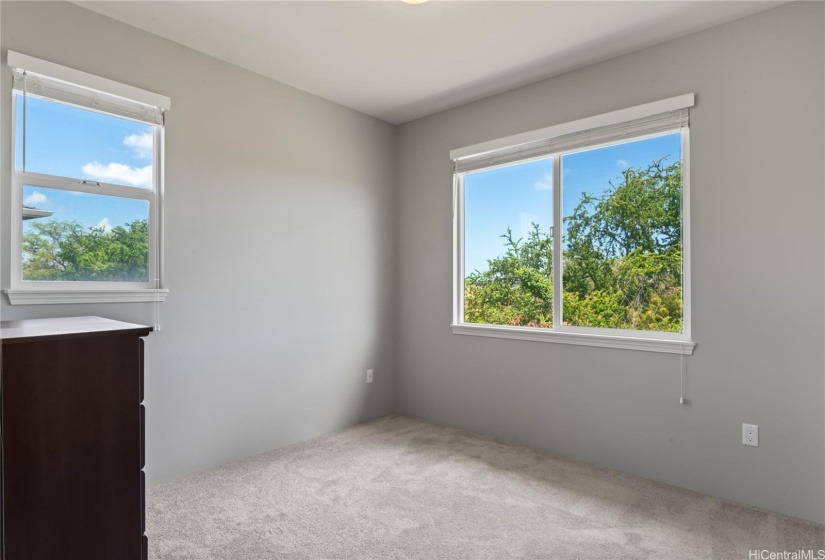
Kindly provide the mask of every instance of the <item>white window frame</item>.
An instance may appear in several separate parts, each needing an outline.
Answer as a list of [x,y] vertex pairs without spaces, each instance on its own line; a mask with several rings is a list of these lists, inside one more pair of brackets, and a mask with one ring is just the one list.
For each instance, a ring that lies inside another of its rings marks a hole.
[[[18,170],[16,166],[17,101],[24,94],[13,89],[11,119],[11,171],[12,175],[11,214],[10,289],[5,290],[12,305],[75,303],[140,302],[163,302],[169,292],[162,285],[162,241],[163,221],[162,206],[164,154],[164,125],[145,122],[153,128],[153,179],[151,188],[128,186]],[[23,230],[22,208],[24,186],[38,187],[148,201],[148,257],[146,282],[85,281],[23,281],[22,276],[23,252],[22,248]],[[169,99],[137,88],[9,51],[9,66],[20,63],[41,73],[64,81],[120,97],[127,95],[139,102],[162,103],[161,108],[169,108]],[[28,93],[29,96],[42,98],[52,102],[68,104],[60,100]],[[118,118],[132,120],[121,115],[100,111]],[[85,106],[79,109],[91,110]]]
[[[464,322],[465,261],[464,256],[464,180],[466,172],[454,172],[453,191],[453,318],[451,327],[454,334],[536,341],[690,355],[697,344],[691,340],[690,220],[689,126],[683,126],[669,130],[650,134],[633,135],[614,141],[590,144],[585,147],[549,152],[536,157],[515,160],[503,165],[518,164],[537,159],[553,157],[553,219],[554,279],[553,310],[554,324],[553,328],[542,328],[468,323]],[[563,155],[669,134],[681,131],[682,165],[682,265],[683,330],[677,333],[570,326],[556,323],[563,316],[562,279],[563,241],[561,233],[562,203],[561,159]],[[505,150],[512,150],[524,145],[605,126],[612,126],[643,118],[694,106],[694,93],[680,96],[491,141],[451,151],[450,156],[454,160]],[[492,165],[481,169],[491,169],[498,166]]]

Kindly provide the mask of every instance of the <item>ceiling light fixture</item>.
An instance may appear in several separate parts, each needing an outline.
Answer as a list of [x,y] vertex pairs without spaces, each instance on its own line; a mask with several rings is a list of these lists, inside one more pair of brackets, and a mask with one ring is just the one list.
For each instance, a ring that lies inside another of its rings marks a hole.
[[402,2],[413,5],[420,4],[421,4],[427,1],[428,0],[402,0]]

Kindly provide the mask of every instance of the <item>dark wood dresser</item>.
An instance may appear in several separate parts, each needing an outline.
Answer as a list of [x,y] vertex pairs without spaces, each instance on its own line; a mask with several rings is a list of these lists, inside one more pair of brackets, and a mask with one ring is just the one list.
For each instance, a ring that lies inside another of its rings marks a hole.
[[143,339],[153,328],[95,317],[68,318],[0,322],[1,355],[0,385],[2,505],[0,512],[2,527],[0,554],[3,560],[139,560],[147,557],[144,517],[145,513],[143,371]]

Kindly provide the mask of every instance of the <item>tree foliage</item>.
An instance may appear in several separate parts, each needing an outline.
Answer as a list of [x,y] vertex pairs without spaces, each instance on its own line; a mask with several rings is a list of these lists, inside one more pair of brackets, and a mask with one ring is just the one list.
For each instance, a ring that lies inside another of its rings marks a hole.
[[148,220],[138,220],[109,229],[102,227],[84,227],[76,221],[50,221],[32,223],[23,238],[23,279],[45,281],[106,281],[145,282],[148,277]]
[[[630,168],[624,171],[619,183],[611,183],[600,197],[584,193],[570,216],[564,218],[566,227],[563,260],[563,323],[576,326],[657,331],[680,331],[682,322],[681,186],[681,167],[679,163],[667,165],[664,159],[653,162],[645,169]],[[552,327],[552,281],[553,245],[551,236],[534,224],[526,239],[515,239],[510,228],[504,235],[505,253],[489,261],[487,271],[470,273],[465,282],[465,318],[466,322],[543,327]]]
[[484,272],[476,271],[469,275],[465,284],[465,322],[542,327],[552,326],[552,305],[553,287],[552,282],[553,248],[552,238],[540,231],[538,224],[534,224],[526,240],[514,239],[510,227],[504,235],[506,251],[503,255],[488,262],[490,267]]

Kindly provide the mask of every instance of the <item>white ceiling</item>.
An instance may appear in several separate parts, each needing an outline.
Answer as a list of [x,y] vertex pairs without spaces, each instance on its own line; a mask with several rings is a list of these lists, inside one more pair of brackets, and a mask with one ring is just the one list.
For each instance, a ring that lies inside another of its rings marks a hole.
[[398,124],[538,80],[774,7],[783,2],[721,1],[432,1],[415,6],[397,1],[130,1],[76,1],[82,6],[244,68],[387,121]]

